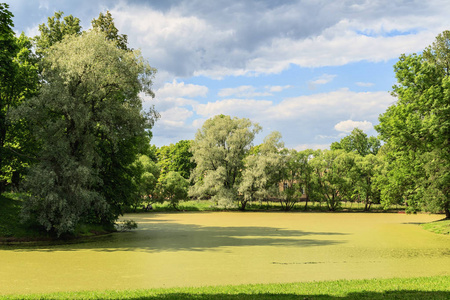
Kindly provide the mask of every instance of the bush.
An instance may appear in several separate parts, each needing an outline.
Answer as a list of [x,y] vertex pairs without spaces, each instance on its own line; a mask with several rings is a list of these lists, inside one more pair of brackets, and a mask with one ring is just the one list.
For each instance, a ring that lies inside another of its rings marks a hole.
[[117,224],[116,223],[116,227],[118,231],[129,231],[137,228],[138,227],[137,223],[133,220],[125,220],[121,222]]

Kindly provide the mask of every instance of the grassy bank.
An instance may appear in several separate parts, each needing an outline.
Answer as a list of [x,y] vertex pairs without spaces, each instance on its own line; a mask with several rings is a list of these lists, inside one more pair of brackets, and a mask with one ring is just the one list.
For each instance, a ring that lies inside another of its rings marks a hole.
[[24,224],[20,222],[20,212],[22,204],[22,201],[19,194],[9,193],[4,194],[0,195],[0,243],[2,240],[17,239],[32,239],[44,236],[44,233],[38,231],[31,228],[29,224]]
[[[55,236],[53,236],[40,227],[30,223],[22,223],[21,220],[20,213],[22,205],[22,201],[21,194],[13,193],[5,193],[0,196],[0,243],[38,241],[55,239]],[[99,225],[89,224],[79,224],[73,234],[63,237],[67,239],[86,237],[109,233],[115,228],[105,228]]]
[[281,284],[266,284],[231,286],[206,287],[194,288],[178,288],[143,290],[108,291],[72,292],[32,295],[16,295],[0,296],[0,299],[131,299],[135,300],[142,299],[231,299],[235,300],[242,299],[450,299],[450,276],[436,276],[434,277],[406,278],[360,280],[346,280]]
[[[213,201],[207,200],[190,200],[188,201],[181,201],[177,207],[179,211],[223,211],[224,209],[216,205]],[[262,201],[264,202],[255,201],[247,204],[246,211],[282,211],[281,203],[274,201]],[[311,212],[329,212],[329,211],[325,203],[315,202],[309,202],[305,211],[305,202],[298,202],[291,211],[300,212],[304,211]],[[345,212],[363,212],[365,207],[364,203],[352,202],[342,202],[340,208],[336,211]],[[373,204],[368,212],[397,212],[405,210],[405,206],[394,206],[388,209],[384,209],[381,204]],[[168,201],[163,203],[152,203],[152,211],[162,212],[178,211],[172,207]],[[228,208],[227,211],[238,211],[238,207],[234,208]],[[132,209],[127,212],[139,212],[143,211],[142,209],[132,210]]]
[[450,220],[442,220],[438,221],[424,224],[420,225],[423,226],[421,227],[429,231],[439,234],[450,235]]

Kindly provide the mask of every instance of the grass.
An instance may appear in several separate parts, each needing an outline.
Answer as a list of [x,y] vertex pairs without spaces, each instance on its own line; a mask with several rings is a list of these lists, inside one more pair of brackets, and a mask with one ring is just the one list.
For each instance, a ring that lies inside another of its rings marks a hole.
[[[207,200],[190,200],[188,201],[180,201],[178,208],[179,211],[223,211],[224,209],[217,206],[213,201]],[[263,202],[255,201],[247,204],[246,209],[248,211],[282,211],[282,208],[279,202]],[[350,202],[342,202],[339,211],[348,212],[362,212],[364,209],[364,203]],[[313,212],[327,212],[329,211],[325,203],[313,202],[309,202],[306,211]],[[176,211],[170,204],[170,202],[166,202],[162,203],[152,203],[152,211],[163,212]],[[386,210],[379,204],[373,204],[369,212],[391,212],[404,211],[405,207],[403,206],[392,207],[391,209]],[[300,211],[305,211],[305,202],[299,202],[291,211],[302,212]],[[226,209],[228,211],[238,211],[238,207]],[[137,212],[143,211],[138,208]],[[131,210],[128,212],[136,212]]]
[[[15,193],[3,193],[0,197],[0,243],[4,242],[7,243],[21,242],[38,241],[44,241],[54,239],[54,237],[40,227],[29,223],[22,223],[20,219],[20,212],[22,204],[21,194]],[[103,226],[92,224],[79,224],[72,235],[67,237],[86,237],[109,233],[115,228],[110,229],[110,228],[105,229]]]
[[434,276],[432,277],[406,278],[355,280],[345,280],[280,284],[262,284],[189,288],[177,288],[142,290],[65,292],[46,294],[24,295],[12,295],[0,296],[0,299],[131,299],[135,300],[152,299],[194,299],[198,300],[209,299],[231,299],[235,300],[246,299],[367,299],[450,299],[450,276]]
[[422,227],[423,228],[429,231],[439,234],[450,235],[450,220],[446,219],[438,221],[427,223],[421,225]]
[[37,230],[30,228],[29,224],[24,224],[20,222],[20,213],[22,202],[19,194],[9,193],[5,193],[0,196],[0,241],[3,239],[16,238],[20,239],[31,238],[35,238],[43,235],[43,233]]

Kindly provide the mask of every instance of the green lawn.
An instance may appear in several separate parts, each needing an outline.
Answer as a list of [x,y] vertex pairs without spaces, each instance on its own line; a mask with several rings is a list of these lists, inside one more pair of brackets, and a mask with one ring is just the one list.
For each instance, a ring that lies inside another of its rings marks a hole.
[[280,284],[266,284],[188,288],[155,289],[149,290],[102,291],[73,292],[29,295],[0,296],[0,299],[131,299],[135,300],[142,299],[229,299],[237,300],[244,299],[362,299],[450,299],[450,276],[437,276],[433,277],[405,278],[358,280],[347,280],[312,282]]
[[440,234],[450,235],[450,220],[441,220],[439,221],[422,224],[422,227],[427,230],[435,233]]

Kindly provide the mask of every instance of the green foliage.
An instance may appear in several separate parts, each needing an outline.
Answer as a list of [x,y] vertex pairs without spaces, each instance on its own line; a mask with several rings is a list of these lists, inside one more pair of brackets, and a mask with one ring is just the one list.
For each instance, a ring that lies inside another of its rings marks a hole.
[[313,179],[314,173],[314,169],[310,162],[313,157],[319,155],[319,151],[308,149],[297,152],[292,150],[292,163],[295,167],[297,169],[295,179],[294,187],[296,190],[297,194],[305,193],[306,198],[305,211],[307,208],[308,201],[315,199],[310,199],[310,195],[313,195],[315,188]]
[[129,231],[137,228],[138,226],[138,224],[133,220],[124,220],[122,221],[117,223],[116,226],[117,230],[120,231]]
[[213,197],[221,207],[230,207],[237,198],[237,191],[243,168],[243,160],[250,149],[255,136],[261,129],[260,125],[253,123],[247,119],[232,118],[224,115],[219,115],[205,121],[203,126],[196,134],[195,140],[191,143],[191,149],[196,167],[191,176],[194,185],[190,190],[191,196],[200,198]]
[[12,15],[8,10],[8,4],[0,4],[0,119],[0,193],[4,191],[7,185],[16,187],[23,174],[26,167],[33,157],[33,149],[37,146],[30,143],[28,125],[24,119],[13,122],[10,118],[11,111],[21,103],[24,99],[36,94],[38,87],[38,69],[36,63],[36,59],[31,50],[32,45],[30,39],[26,37],[23,33],[18,37],[15,36],[12,27]]
[[188,180],[181,176],[178,172],[170,171],[166,176],[162,177],[161,183],[162,199],[169,201],[171,206],[176,210],[180,201],[188,199],[188,192],[189,184]]
[[393,95],[397,97],[397,102],[388,108],[386,112],[379,117],[380,123],[376,128],[386,143],[386,157],[389,164],[385,172],[387,182],[382,191],[382,196],[388,194],[391,187],[396,184],[404,186],[395,189],[397,196],[406,200],[411,210],[423,209],[434,212],[445,211],[447,218],[450,218],[450,83],[448,64],[450,57],[450,31],[445,31],[436,37],[436,41],[430,46],[426,48],[422,55],[402,55],[394,67],[398,84],[393,87]]
[[127,35],[118,33],[118,29],[115,27],[111,13],[107,10],[106,14],[100,13],[98,18],[91,21],[92,26],[94,30],[98,30],[105,33],[107,39],[116,43],[116,45],[119,49],[126,50],[132,50],[127,47],[128,42],[127,39]]
[[152,77],[155,71],[142,57],[139,52],[119,50],[114,43],[106,40],[104,35],[95,30],[79,36],[71,35],[48,49],[42,61],[44,82],[39,95],[29,100],[20,108],[19,115],[27,117],[33,126],[33,138],[42,144],[38,163],[32,166],[24,188],[31,194],[23,210],[25,219],[34,219],[48,230],[60,234],[72,231],[80,220],[97,223],[112,223],[122,211],[122,207],[130,203],[138,188],[133,181],[139,170],[133,165],[139,153],[147,150],[149,139],[145,130],[150,128],[154,121],[141,114],[142,104],[138,93],[150,91]]
[[9,5],[5,3],[0,3],[0,78],[0,82],[4,82],[7,77],[9,77],[9,73],[12,69],[12,66],[11,66],[14,55],[13,53],[16,51],[16,45],[14,40],[13,21],[12,22],[13,14],[9,10]]
[[192,171],[196,165],[192,158],[193,155],[190,149],[191,145],[191,140],[181,140],[175,144],[171,144],[168,146],[163,146],[157,150],[157,154],[158,164],[161,169],[161,175],[164,176],[171,171],[177,172],[185,178],[189,179]]
[[381,143],[379,139],[373,136],[369,137],[363,131],[358,128],[354,128],[351,133],[347,136],[341,139],[341,141],[332,143],[330,147],[331,150],[335,150],[342,149],[348,152],[354,152],[362,156],[367,156],[365,155],[371,154],[376,155],[381,147]]
[[80,19],[77,18],[70,15],[63,18],[62,17],[64,13],[58,10],[52,17],[48,17],[47,25],[44,23],[39,25],[40,34],[34,38],[36,46],[36,53],[40,56],[44,55],[44,51],[45,51],[55,44],[62,41],[65,36],[74,35],[81,35],[81,30]]
[[353,178],[354,178],[356,154],[342,150],[327,150],[320,152],[311,160],[311,165],[314,170],[314,175],[313,180],[315,188],[314,192],[314,196],[327,203],[328,208],[331,212],[336,210],[340,207],[342,200],[351,200],[354,195],[354,185]]
[[251,148],[252,150],[247,155],[244,160],[244,167],[238,189],[239,194],[238,199],[238,205],[241,210],[245,210],[247,204],[252,201],[261,201],[271,196],[278,197],[280,196],[278,185],[283,178],[285,167],[285,160],[282,151],[284,144],[281,140],[281,134],[275,131],[267,136],[262,144]]
[[365,204],[365,211],[369,210],[371,205],[375,203],[380,203],[380,191],[379,187],[375,183],[377,177],[381,172],[381,168],[385,165],[381,158],[381,156],[369,154],[363,157],[358,155],[355,159],[355,173],[356,178],[354,179],[355,187],[355,192],[357,192],[359,200],[363,200]]
[[154,201],[158,200],[159,196],[158,185],[158,180],[160,176],[160,170],[156,163],[147,156],[142,154],[135,163],[140,170],[141,170],[140,175],[135,177],[135,180],[139,188],[139,195],[135,197],[133,205],[135,209],[145,201],[150,203]]
[[20,214],[23,203],[23,199],[25,195],[18,193],[5,193],[0,196],[0,240],[29,240],[47,237],[46,232],[41,231],[35,224],[28,222],[27,223],[21,222]]

